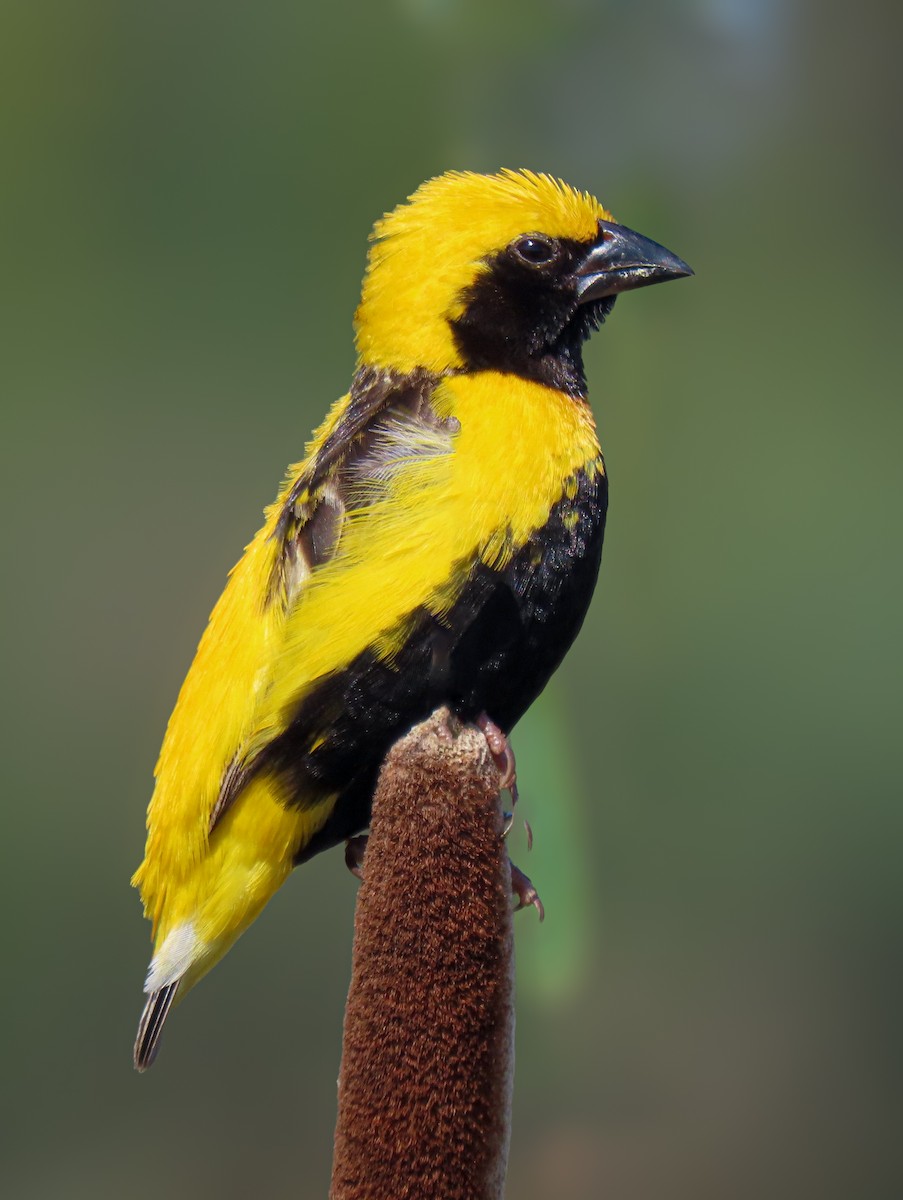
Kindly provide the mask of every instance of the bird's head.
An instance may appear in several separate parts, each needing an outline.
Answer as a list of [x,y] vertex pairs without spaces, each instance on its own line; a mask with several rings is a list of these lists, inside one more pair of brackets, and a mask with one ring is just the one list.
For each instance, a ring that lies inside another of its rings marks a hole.
[[506,170],[494,176],[455,171],[425,182],[407,201],[376,223],[356,324],[360,364],[407,373],[420,367],[433,372],[492,369],[522,375],[581,396],[585,390],[581,354],[582,342],[608,314],[619,292],[692,274],[688,266],[660,245],[620,225],[596,199],[544,174]]

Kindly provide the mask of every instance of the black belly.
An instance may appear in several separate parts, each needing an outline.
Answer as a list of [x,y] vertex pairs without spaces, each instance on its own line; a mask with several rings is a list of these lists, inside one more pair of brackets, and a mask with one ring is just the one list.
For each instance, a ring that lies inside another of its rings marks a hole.
[[274,776],[287,805],[307,806],[329,795],[339,796],[328,821],[296,857],[299,863],[367,827],[378,769],[391,744],[441,704],[448,704],[466,721],[484,711],[507,733],[541,692],[575,638],[586,614],[599,569],[607,503],[607,480],[601,470],[577,474],[575,494],[555,505],[546,524],[501,572],[477,563],[455,603],[441,621],[425,610],[410,617],[402,650],[390,664],[365,650],[346,669],[324,680],[300,702],[287,729],[256,758],[253,772]]

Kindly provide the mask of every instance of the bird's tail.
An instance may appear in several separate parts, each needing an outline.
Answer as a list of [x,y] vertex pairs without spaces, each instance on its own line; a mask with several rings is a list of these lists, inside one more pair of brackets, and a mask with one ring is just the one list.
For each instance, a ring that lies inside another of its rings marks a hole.
[[205,856],[186,867],[173,851],[172,859],[182,873],[170,881],[156,859],[146,859],[137,876],[147,914],[155,918],[155,944],[144,987],[147,997],[134,1048],[134,1065],[141,1072],[154,1062],[163,1025],[170,1011],[219,960],[255,918],[291,872],[296,847],[305,845],[328,815],[334,799],[303,810],[286,808],[269,779],[254,780],[225,816]]
[[134,1065],[138,1071],[143,1072],[152,1065],[157,1055],[159,1040],[166,1018],[175,999],[181,980],[177,979],[150,994],[143,1011],[139,1024],[133,1053]]

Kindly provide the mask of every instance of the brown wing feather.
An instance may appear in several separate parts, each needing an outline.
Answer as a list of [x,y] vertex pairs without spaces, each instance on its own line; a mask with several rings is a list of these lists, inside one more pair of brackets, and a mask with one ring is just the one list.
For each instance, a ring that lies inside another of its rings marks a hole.
[[336,553],[355,477],[380,435],[380,417],[392,413],[404,417],[410,425],[434,426],[440,423],[429,402],[438,378],[422,371],[404,377],[391,372],[363,369],[355,376],[348,405],[339,423],[299,475],[286,498],[273,536],[281,542],[281,551],[276,557],[267,595],[267,603],[280,602],[289,608],[312,571]]

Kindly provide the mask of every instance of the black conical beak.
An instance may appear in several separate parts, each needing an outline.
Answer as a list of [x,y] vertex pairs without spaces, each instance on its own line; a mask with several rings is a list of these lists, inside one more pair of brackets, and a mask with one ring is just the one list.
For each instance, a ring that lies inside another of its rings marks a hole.
[[664,247],[626,227],[608,221],[599,221],[600,237],[576,272],[578,303],[586,303],[642,287],[695,274],[688,265]]

